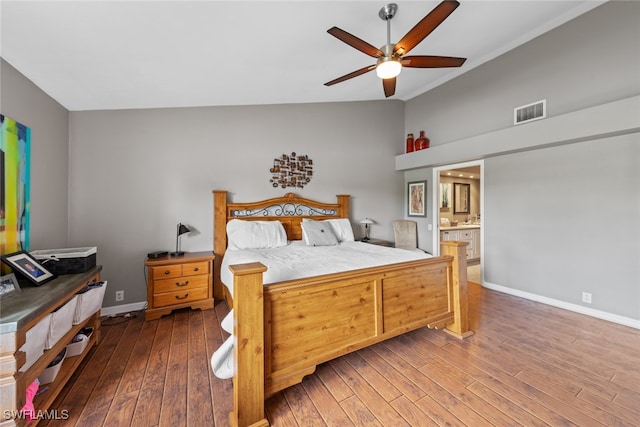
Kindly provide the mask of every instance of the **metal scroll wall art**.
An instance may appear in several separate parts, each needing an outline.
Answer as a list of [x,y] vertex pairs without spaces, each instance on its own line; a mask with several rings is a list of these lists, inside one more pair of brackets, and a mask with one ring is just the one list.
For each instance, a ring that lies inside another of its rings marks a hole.
[[279,187],[283,188],[292,187],[302,188],[310,181],[313,174],[313,160],[306,155],[298,155],[293,151],[291,155],[283,154],[278,158],[274,159],[273,167],[270,169],[271,177],[270,181],[273,187]]

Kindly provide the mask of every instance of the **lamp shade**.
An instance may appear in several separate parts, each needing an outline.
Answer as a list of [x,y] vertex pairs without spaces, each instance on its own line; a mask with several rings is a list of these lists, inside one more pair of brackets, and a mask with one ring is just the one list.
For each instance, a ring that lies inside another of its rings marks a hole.
[[362,224],[374,224],[374,221],[368,218],[366,218],[362,220],[359,222]]
[[181,223],[178,224],[178,229],[177,234],[180,235],[187,233],[191,231],[187,226]]
[[401,63],[393,59],[387,58],[383,58],[379,62],[376,68],[376,73],[379,78],[384,79],[393,78],[399,75],[401,71],[402,67]]

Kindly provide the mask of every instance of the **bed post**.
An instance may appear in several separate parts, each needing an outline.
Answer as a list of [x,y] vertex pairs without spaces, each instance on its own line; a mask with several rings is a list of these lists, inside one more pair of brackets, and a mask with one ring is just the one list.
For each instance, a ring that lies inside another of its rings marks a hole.
[[236,371],[233,380],[233,411],[230,415],[231,425],[235,427],[260,427],[269,425],[265,417],[264,407],[265,395],[264,391],[265,369],[265,364],[263,280],[263,272],[268,269],[261,263],[247,263],[229,266],[234,276],[234,309],[234,333],[235,339],[234,352]]
[[349,210],[350,196],[348,195],[337,195],[337,201],[340,206],[339,210],[338,208],[337,216],[341,218],[349,218]]
[[468,314],[468,293],[467,274],[466,251],[467,242],[455,241],[442,241],[441,244],[442,255],[454,256],[452,267],[453,297],[454,323],[447,325],[444,331],[458,338],[462,339],[472,335],[473,331],[470,330]]
[[213,291],[215,299],[224,299],[223,283],[220,280],[220,270],[223,256],[227,247],[226,236],[227,208],[227,191],[219,190],[213,190],[214,196],[213,217],[213,238],[215,259],[214,260],[214,270],[213,274],[214,280]]

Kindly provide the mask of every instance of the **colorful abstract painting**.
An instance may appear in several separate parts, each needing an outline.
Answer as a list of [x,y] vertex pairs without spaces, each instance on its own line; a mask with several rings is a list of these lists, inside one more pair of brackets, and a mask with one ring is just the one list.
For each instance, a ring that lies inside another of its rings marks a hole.
[[0,253],[5,254],[21,250],[28,251],[29,247],[30,207],[30,128],[0,114],[1,129],[0,134],[0,175],[2,179],[0,190]]

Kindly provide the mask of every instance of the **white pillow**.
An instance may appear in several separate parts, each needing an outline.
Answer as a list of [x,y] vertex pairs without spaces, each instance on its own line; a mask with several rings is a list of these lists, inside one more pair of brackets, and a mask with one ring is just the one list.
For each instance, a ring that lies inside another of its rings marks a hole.
[[303,236],[306,244],[310,246],[330,246],[337,245],[338,241],[330,225],[322,221],[307,220],[300,223],[303,231]]
[[351,242],[355,241],[354,235],[350,221],[346,218],[342,218],[338,219],[333,219],[325,220],[331,227],[339,242]]
[[228,250],[271,248],[287,246],[287,239],[286,232],[282,224],[278,221],[249,221],[234,219],[227,223]]
[[[337,219],[329,219],[321,221],[322,222],[329,224],[336,237],[339,242],[351,242],[355,241],[353,230],[349,218],[339,218]],[[310,221],[314,221],[308,218],[303,218],[302,222]],[[303,237],[304,235],[304,228],[303,230]]]

